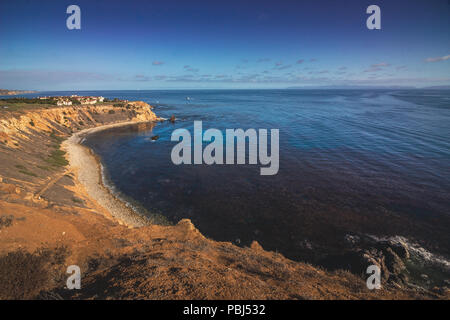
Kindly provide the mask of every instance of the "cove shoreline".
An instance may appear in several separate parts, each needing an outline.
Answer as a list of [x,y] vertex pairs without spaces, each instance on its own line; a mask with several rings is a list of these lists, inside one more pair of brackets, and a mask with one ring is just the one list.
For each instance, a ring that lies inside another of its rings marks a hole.
[[103,125],[91,128],[84,129],[73,134],[61,144],[62,149],[66,152],[69,164],[68,170],[74,172],[78,181],[85,190],[90,200],[106,210],[105,215],[109,215],[120,224],[126,225],[131,228],[146,226],[151,224],[151,220],[137,212],[131,205],[114,194],[104,183],[102,168],[103,166],[98,157],[92,149],[82,144],[83,140],[88,136],[108,129],[122,127],[137,124],[156,122],[163,119],[159,119],[155,121],[128,121]]

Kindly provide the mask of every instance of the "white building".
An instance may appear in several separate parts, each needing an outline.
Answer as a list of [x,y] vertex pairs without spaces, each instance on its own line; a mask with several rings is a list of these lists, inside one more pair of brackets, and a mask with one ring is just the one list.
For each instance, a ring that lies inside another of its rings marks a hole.
[[87,97],[89,98],[82,99],[80,100],[81,104],[95,104],[97,103],[97,99],[92,97]]
[[66,105],[72,105],[72,101],[65,99],[61,99],[57,101],[57,105],[59,106]]

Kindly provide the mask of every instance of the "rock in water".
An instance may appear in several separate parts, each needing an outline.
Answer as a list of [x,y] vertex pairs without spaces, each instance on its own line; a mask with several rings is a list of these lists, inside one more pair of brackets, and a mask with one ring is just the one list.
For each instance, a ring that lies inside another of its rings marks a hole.
[[392,241],[391,244],[391,249],[402,259],[409,259],[410,257],[410,256],[406,243],[403,242],[403,241],[399,241],[394,243]]
[[391,248],[387,248],[385,251],[385,262],[386,266],[390,272],[396,275],[400,273],[405,269],[405,265],[401,259]]

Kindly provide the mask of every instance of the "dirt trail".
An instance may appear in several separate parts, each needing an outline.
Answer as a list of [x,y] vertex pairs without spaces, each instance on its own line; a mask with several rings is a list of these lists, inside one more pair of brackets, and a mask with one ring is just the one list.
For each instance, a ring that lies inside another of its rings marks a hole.
[[53,178],[47,183],[46,183],[44,187],[39,190],[35,195],[36,198],[40,198],[43,193],[44,193],[55,184],[63,177],[69,174],[74,170],[70,169],[68,170],[67,170]]

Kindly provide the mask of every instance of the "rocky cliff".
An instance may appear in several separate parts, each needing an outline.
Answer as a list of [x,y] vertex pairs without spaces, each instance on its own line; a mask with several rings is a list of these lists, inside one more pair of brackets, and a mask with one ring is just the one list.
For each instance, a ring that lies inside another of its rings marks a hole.
[[3,139],[10,147],[15,147],[15,142],[19,139],[29,139],[32,132],[57,132],[65,134],[88,127],[96,126],[108,123],[127,121],[153,121],[157,119],[156,115],[151,111],[151,107],[147,104],[143,102],[131,102],[119,107],[113,105],[83,106],[77,106],[57,107],[45,109],[28,110],[24,113],[18,112],[9,112],[5,110],[1,113],[0,124],[0,134]]

